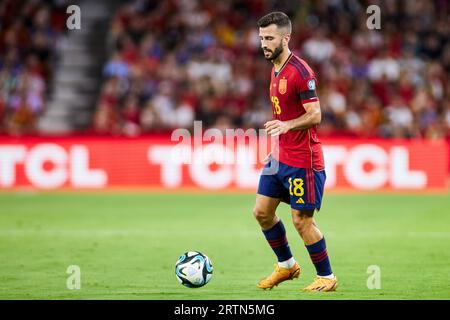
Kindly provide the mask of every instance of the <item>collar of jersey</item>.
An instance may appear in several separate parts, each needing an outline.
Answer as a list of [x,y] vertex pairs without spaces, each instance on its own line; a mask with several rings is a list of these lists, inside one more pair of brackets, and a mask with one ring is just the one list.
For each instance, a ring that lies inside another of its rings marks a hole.
[[277,73],[274,69],[274,76],[277,77],[282,71],[289,61],[293,55],[292,51],[289,56],[283,64],[279,71]]

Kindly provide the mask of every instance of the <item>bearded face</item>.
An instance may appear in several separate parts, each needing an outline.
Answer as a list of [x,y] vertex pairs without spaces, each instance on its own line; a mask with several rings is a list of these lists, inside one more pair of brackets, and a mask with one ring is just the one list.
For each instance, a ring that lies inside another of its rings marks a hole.
[[268,48],[263,48],[264,55],[266,59],[271,61],[276,59],[283,51],[283,46],[281,40],[279,44],[274,50],[272,50]]
[[276,24],[272,24],[266,27],[260,27],[259,31],[259,35],[264,56],[267,60],[272,61],[276,60],[283,52],[285,47],[287,48],[287,43],[289,40],[290,34],[286,33],[288,31],[283,28],[279,29]]

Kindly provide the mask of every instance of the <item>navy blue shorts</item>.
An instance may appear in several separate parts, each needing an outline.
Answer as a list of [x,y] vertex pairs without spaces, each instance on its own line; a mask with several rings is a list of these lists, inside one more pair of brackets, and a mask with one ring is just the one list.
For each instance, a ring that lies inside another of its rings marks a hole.
[[310,168],[298,168],[290,166],[272,159],[264,168],[260,177],[258,189],[257,193],[268,197],[277,198],[286,203],[290,204],[291,208],[299,210],[311,210],[315,209],[320,210],[326,177],[325,170],[320,171],[316,171]]

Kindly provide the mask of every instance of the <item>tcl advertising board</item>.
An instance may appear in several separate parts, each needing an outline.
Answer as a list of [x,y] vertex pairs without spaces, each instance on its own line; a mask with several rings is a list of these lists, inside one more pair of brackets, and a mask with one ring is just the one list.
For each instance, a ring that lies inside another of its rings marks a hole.
[[[25,187],[48,190],[61,189],[103,189],[111,187],[163,188],[172,189],[195,188],[207,190],[240,189],[256,190],[262,163],[261,148],[242,141],[230,147],[225,143],[206,143],[183,145],[171,141],[170,137],[112,138],[91,137],[47,138],[25,138],[17,139],[2,137],[0,141],[0,191]],[[448,145],[446,141],[408,140],[350,140],[341,139],[323,141],[327,179],[326,188],[370,191],[385,190],[443,190],[447,188],[448,174]]]

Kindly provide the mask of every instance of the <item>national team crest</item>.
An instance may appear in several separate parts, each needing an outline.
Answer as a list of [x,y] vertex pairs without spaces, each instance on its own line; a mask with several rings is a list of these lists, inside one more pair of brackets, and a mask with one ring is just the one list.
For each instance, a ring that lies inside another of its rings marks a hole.
[[279,82],[278,90],[280,94],[285,94],[287,90],[287,79],[283,78],[284,79],[280,79]]

